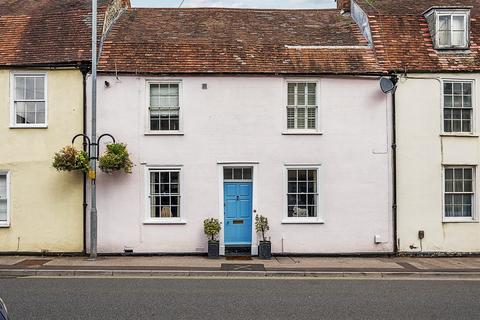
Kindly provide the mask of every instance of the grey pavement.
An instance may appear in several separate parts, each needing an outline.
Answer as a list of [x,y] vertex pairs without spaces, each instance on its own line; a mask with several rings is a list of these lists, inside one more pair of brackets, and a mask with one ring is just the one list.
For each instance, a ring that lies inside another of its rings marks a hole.
[[241,319],[423,319],[478,319],[480,312],[480,284],[475,281],[393,281],[290,279],[134,279],[77,279],[63,278],[53,279],[22,278],[18,279],[0,279],[0,293],[10,310],[12,319],[146,319],[226,319],[230,320]]
[[224,258],[213,260],[200,256],[102,256],[93,261],[84,256],[74,257],[9,256],[0,256],[0,276],[133,276],[137,277],[168,276],[283,276],[306,277],[310,276],[323,277],[406,277],[437,277],[441,276],[451,278],[480,279],[480,257],[433,258],[405,257],[275,257],[271,260],[262,260],[255,258],[251,260],[231,260]]

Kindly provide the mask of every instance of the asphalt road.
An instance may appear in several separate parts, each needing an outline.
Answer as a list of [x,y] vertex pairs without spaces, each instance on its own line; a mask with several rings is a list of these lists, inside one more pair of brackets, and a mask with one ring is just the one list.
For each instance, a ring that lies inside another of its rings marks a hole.
[[333,280],[245,279],[69,279],[61,278],[55,279],[21,278],[17,279],[0,279],[0,296],[4,298],[9,309],[12,320],[27,319],[192,319],[224,319],[228,320],[241,319],[399,319],[480,319],[480,281],[399,281]]

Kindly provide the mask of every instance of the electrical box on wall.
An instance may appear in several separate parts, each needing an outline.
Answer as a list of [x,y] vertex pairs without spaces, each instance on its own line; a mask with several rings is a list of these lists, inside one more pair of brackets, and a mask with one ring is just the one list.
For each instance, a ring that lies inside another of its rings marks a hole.
[[381,236],[382,235],[375,235],[374,238],[374,242],[377,244],[383,243],[385,242]]

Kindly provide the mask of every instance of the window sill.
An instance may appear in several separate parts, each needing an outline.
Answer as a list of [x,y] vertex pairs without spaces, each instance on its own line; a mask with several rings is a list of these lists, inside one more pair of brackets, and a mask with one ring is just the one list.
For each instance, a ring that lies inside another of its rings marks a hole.
[[475,219],[469,218],[444,218],[442,222],[445,223],[479,223],[479,221]]
[[184,225],[188,222],[186,220],[173,218],[166,218],[164,219],[148,219],[143,221],[143,224],[146,225]]
[[318,219],[294,219],[290,218],[288,219],[284,219],[280,222],[283,224],[322,224],[326,223],[322,220]]
[[9,128],[12,129],[47,129],[48,127],[48,125],[10,125]]
[[10,226],[10,224],[8,223],[0,223],[0,228],[9,228]]
[[291,130],[287,131],[283,131],[282,134],[283,135],[323,135],[323,132],[318,131],[304,130]]
[[181,131],[157,131],[159,132],[153,131],[149,131],[144,133],[145,136],[182,136],[185,134]]
[[467,137],[478,138],[479,136],[478,134],[472,133],[443,133],[439,135],[442,137]]

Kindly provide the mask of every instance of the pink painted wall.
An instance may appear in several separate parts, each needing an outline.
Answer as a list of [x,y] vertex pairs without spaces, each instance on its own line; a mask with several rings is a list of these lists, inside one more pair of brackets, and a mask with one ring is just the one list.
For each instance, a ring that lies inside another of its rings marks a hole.
[[[206,245],[202,221],[208,217],[222,218],[219,161],[242,161],[255,162],[254,209],[269,218],[273,252],[321,253],[391,252],[393,248],[392,242],[390,124],[390,98],[381,92],[377,79],[357,78],[320,78],[307,80],[318,80],[319,116],[321,135],[284,135],[286,119],[286,79],[279,77],[188,77],[156,79],[181,81],[183,136],[145,136],[147,124],[146,77],[120,76],[118,81],[112,76],[100,76],[98,82],[98,133],[112,133],[119,141],[127,143],[135,165],[132,174],[98,175],[98,252],[122,252],[127,247],[137,252],[204,252]],[[145,165],[180,165],[182,172],[183,205],[182,212],[185,225],[146,225]],[[285,164],[320,164],[320,214],[324,222],[320,224],[286,224],[282,222],[286,214],[285,175]],[[374,243],[375,234],[383,239],[383,243]],[[202,90],[202,83],[208,83],[208,90]],[[110,81],[110,87],[104,87],[104,80]]]

